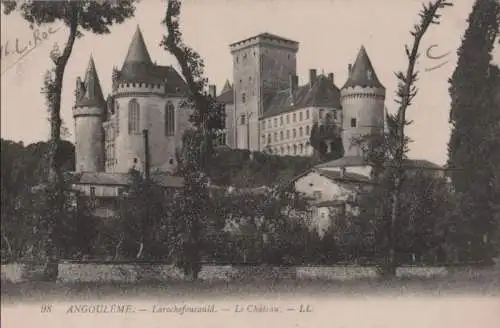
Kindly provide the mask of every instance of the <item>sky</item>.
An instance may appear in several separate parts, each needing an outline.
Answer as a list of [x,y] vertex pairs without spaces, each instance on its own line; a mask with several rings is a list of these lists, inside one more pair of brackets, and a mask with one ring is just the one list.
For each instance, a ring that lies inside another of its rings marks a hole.
[[[361,45],[365,46],[380,80],[387,89],[386,105],[390,113],[396,110],[394,99],[396,84],[395,71],[406,70],[407,64],[403,46],[412,41],[409,32],[417,21],[422,0],[226,0],[184,0],[180,22],[184,40],[205,59],[205,76],[220,90],[227,78],[232,82],[232,60],[228,44],[260,33],[267,32],[298,41],[300,45],[297,60],[299,84],[307,83],[308,72],[311,68],[335,74],[335,84],[341,88],[347,77],[347,66],[354,61]],[[44,74],[52,65],[48,55],[56,43],[62,49],[68,35],[68,28],[57,23],[40,27],[40,42],[22,55],[15,53],[16,39],[20,50],[34,42],[34,32],[16,11],[8,16],[1,14],[1,134],[2,138],[30,143],[49,139],[48,114],[41,89]],[[413,123],[407,130],[412,141],[409,157],[424,159],[445,165],[450,128],[448,121],[450,104],[448,80],[456,66],[456,52],[467,25],[467,18],[472,8],[473,0],[456,0],[454,7],[442,9],[441,25],[433,25],[422,41],[422,54],[417,66],[421,74],[418,83],[419,92],[407,115]],[[121,67],[134,32],[139,25],[152,58],[157,64],[178,66],[176,60],[158,45],[165,31],[161,23],[166,7],[164,0],[147,0],[138,4],[135,17],[120,25],[112,26],[110,34],[96,36],[89,33],[77,40],[65,72],[62,99],[61,116],[69,132],[67,139],[74,142],[72,110],[76,78],[84,76],[91,53],[94,59],[100,81],[106,96],[111,90],[111,73],[113,66]],[[430,52],[434,56],[449,54],[441,60],[426,58],[426,49],[434,45]],[[493,53],[495,63],[500,65],[500,46]],[[10,55],[4,55],[6,43]],[[427,70],[442,64],[438,69]]]

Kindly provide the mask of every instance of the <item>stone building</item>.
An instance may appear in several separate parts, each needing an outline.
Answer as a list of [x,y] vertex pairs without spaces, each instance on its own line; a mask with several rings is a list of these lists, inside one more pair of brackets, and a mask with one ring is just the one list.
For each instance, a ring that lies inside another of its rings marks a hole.
[[104,208],[108,201],[117,197],[122,189],[128,184],[128,173],[132,168],[144,173],[147,169],[155,180],[166,188],[177,188],[182,186],[182,179],[171,175],[176,165],[176,151],[181,145],[183,132],[189,127],[190,109],[180,105],[188,91],[186,84],[177,71],[171,66],[161,66],[152,62],[139,27],[133,36],[121,69],[114,68],[112,75],[112,92],[105,100],[97,71],[91,56],[84,80],[77,78],[73,113],[75,124],[75,143],[76,161],[73,188],[85,194],[102,200]]

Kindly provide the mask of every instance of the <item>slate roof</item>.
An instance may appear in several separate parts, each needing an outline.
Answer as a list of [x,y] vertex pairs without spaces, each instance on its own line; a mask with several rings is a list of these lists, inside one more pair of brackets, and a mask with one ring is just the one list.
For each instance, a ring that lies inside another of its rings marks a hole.
[[[95,172],[82,172],[78,173],[73,173],[71,181],[74,184],[88,184],[93,185],[116,186],[127,186],[129,183],[130,175],[126,173]],[[150,177],[154,181],[160,185],[160,186],[174,188],[179,188],[183,186],[183,178],[164,173],[152,173]]]
[[217,98],[217,101],[223,104],[232,104],[234,103],[234,99],[233,88],[231,84],[230,84],[228,80],[226,80],[226,82],[221,92]]
[[166,81],[166,92],[169,93],[187,92],[188,90],[186,83],[175,69],[171,66],[161,66],[153,63],[150,56],[140,29],[138,26],[137,29],[132,39],[125,59],[121,69],[116,76],[117,82],[122,83],[137,83],[162,84]]
[[77,94],[77,98],[75,102],[75,106],[101,107],[106,103],[103,95],[102,90],[95,66],[94,61],[92,56],[90,56],[88,67],[85,75],[85,79],[82,83],[81,80],[77,80],[77,90],[79,90],[80,94]]
[[340,91],[325,75],[319,75],[313,85],[308,84],[298,87],[293,94],[293,100],[290,94],[290,89],[285,89],[269,95],[264,100],[264,111],[263,118],[269,117],[301,108],[317,106],[331,106],[336,108],[340,108]]
[[348,79],[342,89],[358,86],[362,87],[385,88],[381,83],[378,78],[364,46],[362,46],[359,51],[356,59],[353,65],[350,73]]

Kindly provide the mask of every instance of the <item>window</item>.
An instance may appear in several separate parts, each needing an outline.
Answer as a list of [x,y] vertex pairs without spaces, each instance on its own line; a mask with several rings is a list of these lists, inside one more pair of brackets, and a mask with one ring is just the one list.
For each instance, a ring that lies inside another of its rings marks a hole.
[[280,125],[281,127],[284,123],[283,116],[281,116],[280,119]]
[[313,192],[313,196],[316,200],[320,200],[322,198],[322,194],[321,191],[315,191]]
[[242,93],[242,103],[245,103],[246,101],[246,93]]
[[267,143],[271,143],[272,142],[272,138],[270,133],[269,132],[267,139]]
[[274,132],[274,140],[275,142],[278,141],[278,133],[276,132]]
[[306,126],[306,136],[309,136],[310,134],[310,127],[308,126]]
[[356,119],[356,118],[351,118],[351,127],[356,127],[356,122],[357,124]]
[[245,115],[241,115],[240,122],[241,125],[244,125],[245,123]]
[[300,146],[300,154],[302,154],[304,150],[304,148],[303,144],[300,144],[299,148]]
[[294,124],[296,121],[296,113],[293,113],[293,118],[292,119]]
[[268,121],[268,128],[271,128],[272,126],[270,118]]
[[173,136],[175,133],[175,109],[173,104],[169,101],[166,105],[165,110],[165,136]]
[[368,80],[372,80],[373,78],[373,72],[370,70],[367,71],[367,76]]
[[274,128],[276,128],[278,123],[278,122],[277,118],[274,118]]
[[297,154],[297,145],[293,145],[294,156],[295,155]]
[[308,108],[306,111],[306,120],[310,118],[310,113]]
[[334,110],[333,112],[333,116],[334,120],[337,120],[337,111]]
[[287,130],[286,133],[286,139],[289,140],[290,138],[290,130]]
[[236,56],[236,63],[239,63],[239,58],[240,57]]
[[286,123],[289,124],[290,123],[290,119],[289,115],[286,115]]
[[129,134],[135,134],[140,132],[140,109],[139,104],[136,99],[132,99],[129,103],[128,108],[128,130]]
[[319,112],[319,119],[322,119],[323,118],[324,110],[325,109],[320,109]]
[[303,127],[300,127],[299,130],[299,136],[302,137],[303,135]]
[[261,125],[263,130],[265,130],[266,125],[265,122],[266,121],[262,121]]
[[284,154],[284,147],[282,147],[284,146],[280,147],[280,154]]
[[297,132],[296,134],[296,129],[293,129],[293,138],[296,138]]
[[289,144],[287,147],[287,153],[290,154],[291,152],[291,148]]
[[284,133],[282,130],[280,133],[280,141],[283,141],[284,139]]
[[299,121],[302,121],[303,119],[303,112],[299,112]]

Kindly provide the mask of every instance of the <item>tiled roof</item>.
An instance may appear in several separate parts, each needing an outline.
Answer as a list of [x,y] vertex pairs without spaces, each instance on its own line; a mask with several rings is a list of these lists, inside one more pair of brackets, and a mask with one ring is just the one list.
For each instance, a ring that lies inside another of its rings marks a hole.
[[[100,83],[92,56],[91,55],[89,62],[84,81],[79,87],[81,88],[81,92],[76,100],[75,105],[78,106],[92,106],[99,107],[104,106],[105,102]],[[81,83],[80,81],[77,83]]]
[[[95,172],[82,172],[80,173],[74,173],[72,179],[72,183],[77,184],[103,185],[110,186],[125,186],[129,184],[130,180],[130,175],[126,173]],[[164,187],[179,188],[183,186],[183,178],[175,176],[170,175],[165,173],[151,173],[151,179],[160,185]]]
[[265,32],[245,39],[243,40],[238,41],[231,44],[229,45],[231,46],[250,40],[259,37],[266,38],[270,39],[283,41],[291,43],[298,44],[298,42],[293,40],[282,37],[269,33]]
[[342,89],[358,86],[364,87],[385,88],[379,81],[375,71],[364,46],[362,46],[353,65],[350,73],[348,79]]
[[341,173],[341,172],[338,171],[324,170],[319,169],[315,171],[317,172],[321,175],[333,181],[357,182],[370,182],[370,179],[368,177],[358,174],[350,172],[345,172],[343,177]]
[[[317,165],[314,167],[318,169],[339,167],[360,166],[369,165],[368,161],[362,156],[347,156],[331,161]],[[438,165],[427,160],[417,159],[406,159],[404,163],[404,167],[408,168],[421,169],[427,169],[440,170],[445,168]]]
[[264,111],[263,118],[268,117],[287,112],[301,108],[317,106],[331,106],[336,108],[340,108],[340,90],[325,76],[320,74],[312,86],[309,84],[298,87],[293,94],[293,102],[290,96],[290,89],[281,90],[268,96],[264,101]]

